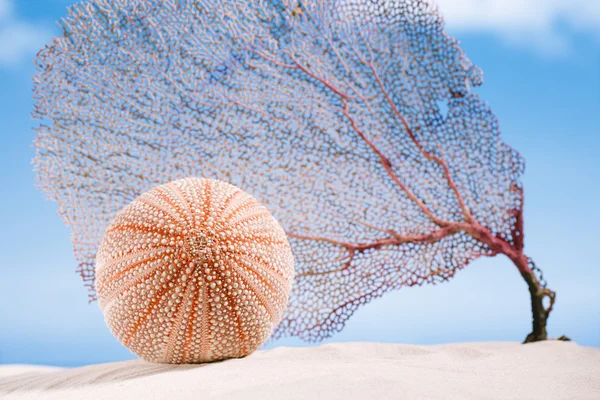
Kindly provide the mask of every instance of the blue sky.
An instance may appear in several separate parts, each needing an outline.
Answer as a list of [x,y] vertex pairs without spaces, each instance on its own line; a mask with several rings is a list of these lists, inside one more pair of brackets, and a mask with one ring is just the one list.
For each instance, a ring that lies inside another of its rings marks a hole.
[[[600,12],[600,2],[593,0],[503,0],[439,0],[451,34],[459,38],[469,57],[485,71],[485,83],[478,91],[498,114],[505,141],[523,153],[528,163],[524,180],[526,199],[525,213],[526,251],[543,270],[551,288],[558,292],[557,303],[549,321],[550,336],[566,334],[582,345],[600,347],[600,264],[597,250],[600,244]],[[56,213],[58,204],[45,200],[42,192],[34,187],[32,167],[34,128],[37,122],[31,120],[33,59],[38,48],[59,32],[55,21],[65,15],[71,0],[0,0],[0,222],[0,363],[37,363],[69,366],[134,358],[111,336],[95,303],[88,306],[86,293],[75,270],[69,232]],[[375,341],[425,344],[464,341],[521,341],[531,328],[527,287],[512,264],[503,257],[478,260],[457,275],[452,282],[433,287],[409,288],[391,293],[360,309],[334,341]],[[295,340],[283,340],[277,345],[306,345]]]

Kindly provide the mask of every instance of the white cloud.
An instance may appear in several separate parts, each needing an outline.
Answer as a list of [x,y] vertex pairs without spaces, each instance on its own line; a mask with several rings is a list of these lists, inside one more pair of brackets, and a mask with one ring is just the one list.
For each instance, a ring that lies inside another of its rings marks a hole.
[[438,4],[449,31],[461,31],[490,32],[513,44],[532,47],[547,53],[563,53],[569,49],[573,32],[586,32],[600,38],[600,0],[433,0]]
[[24,61],[32,61],[35,54],[52,37],[52,30],[48,28],[45,24],[41,25],[33,24],[19,19],[15,13],[12,0],[0,0],[0,67],[15,66]]
[[11,0],[0,0],[0,22],[1,22],[9,16],[12,12],[12,5]]

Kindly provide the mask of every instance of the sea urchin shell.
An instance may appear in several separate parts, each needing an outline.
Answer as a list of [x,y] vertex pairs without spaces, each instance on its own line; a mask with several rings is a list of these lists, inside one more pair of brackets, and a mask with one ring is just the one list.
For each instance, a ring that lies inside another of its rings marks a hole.
[[211,179],[186,178],[162,185],[142,194],[119,213],[105,233],[96,258],[96,287],[100,305],[111,332],[132,352],[149,361],[168,363],[197,363],[246,356],[261,346],[268,338],[273,328],[280,320],[287,303],[294,272],[292,253],[284,231],[266,208],[251,196],[231,184]]

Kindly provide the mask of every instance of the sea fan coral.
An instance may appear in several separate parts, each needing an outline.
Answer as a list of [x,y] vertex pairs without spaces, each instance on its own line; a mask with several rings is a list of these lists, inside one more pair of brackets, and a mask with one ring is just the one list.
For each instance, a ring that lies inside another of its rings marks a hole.
[[524,221],[523,157],[502,140],[497,117],[472,88],[482,84],[482,73],[466,56],[456,41],[444,33],[442,18],[428,0],[216,0],[89,0],[71,8],[69,16],[60,22],[65,33],[40,52],[37,61],[35,116],[52,122],[39,127],[36,163],[39,179],[48,194],[59,202],[64,220],[72,227],[75,251],[83,281],[93,288],[93,262],[101,234],[115,213],[140,193],[157,184],[190,175],[222,179],[251,191],[283,225],[294,251],[297,273],[288,308],[273,337],[296,336],[314,342],[340,331],[357,308],[393,289],[447,281],[472,261],[482,256],[506,255],[526,281],[531,297],[533,329],[526,341],[546,339],[546,322],[556,298],[524,250]]
[[279,322],[285,309],[294,273],[293,258],[285,233],[266,208],[249,195],[232,185],[217,180],[189,178],[162,185],[144,193],[121,211],[106,231],[96,258],[96,287],[100,305],[110,330],[132,352],[149,361],[169,363],[197,363],[244,356],[254,351],[266,341],[275,325]]

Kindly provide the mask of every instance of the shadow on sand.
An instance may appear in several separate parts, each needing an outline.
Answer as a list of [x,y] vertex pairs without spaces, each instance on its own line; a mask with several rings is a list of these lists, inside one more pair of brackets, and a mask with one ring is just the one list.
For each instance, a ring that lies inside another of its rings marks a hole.
[[43,391],[82,387],[106,383],[121,381],[171,372],[201,368],[209,364],[187,364],[181,365],[152,363],[137,359],[130,361],[93,365],[77,368],[46,372],[32,372],[0,378],[0,395],[20,391]]

